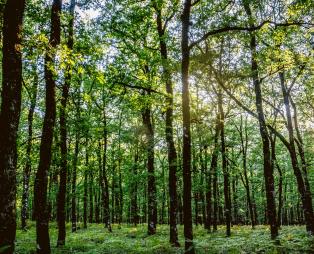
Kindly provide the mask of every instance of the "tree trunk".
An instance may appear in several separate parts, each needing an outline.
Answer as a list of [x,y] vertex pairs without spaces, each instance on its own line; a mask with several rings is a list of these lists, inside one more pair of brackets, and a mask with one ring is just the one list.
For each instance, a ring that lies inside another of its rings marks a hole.
[[245,127],[244,125],[245,130],[244,131],[245,133],[243,134],[243,120],[241,115],[240,135],[242,150],[243,175],[244,177],[242,180],[246,191],[247,203],[248,205],[251,222],[252,228],[254,229],[256,223],[255,222],[254,214],[253,210],[253,206],[252,202],[251,197],[250,185],[247,172],[247,156],[248,138],[247,127],[246,122],[247,124],[247,118],[245,121]]
[[[219,126],[219,118],[218,114],[217,114],[215,126],[214,143],[214,149],[212,155],[210,167],[208,174],[207,185],[208,183],[206,196],[207,210],[206,208],[207,212],[206,228],[209,232],[211,229],[211,225],[213,221],[214,230],[217,230],[217,207],[216,210],[216,217],[214,212],[214,217],[212,221],[212,186],[211,182],[213,177],[216,181],[213,181],[214,197],[214,201],[216,204],[217,200],[217,195],[215,191],[217,180],[217,176],[215,176],[217,171],[218,151],[218,140],[220,131]],[[207,149],[205,147],[205,153],[206,154],[207,153]],[[205,162],[207,156],[205,155],[205,159]]]
[[186,254],[194,254],[195,250],[193,242],[192,212],[191,201],[191,143],[190,120],[189,81],[189,71],[190,57],[189,40],[190,20],[191,4],[191,0],[185,0],[181,17],[182,27],[181,48],[182,58],[181,62],[182,88],[182,102],[183,124],[183,192],[183,199],[184,221],[185,250]]
[[108,232],[112,232],[110,219],[109,196],[109,185],[107,177],[107,140],[108,136],[107,125],[107,121],[105,105],[104,104],[103,117],[104,130],[103,135],[104,144],[103,151],[103,160],[102,167],[103,165],[102,174],[102,194],[103,194],[102,198],[104,213],[103,211],[104,216],[103,217],[105,226],[110,231]]
[[72,232],[76,232],[77,230],[77,226],[76,201],[77,196],[76,195],[76,186],[77,170],[77,166],[79,150],[79,130],[76,130],[75,141],[75,146],[73,162],[72,179],[71,190],[72,194],[71,207],[71,221],[72,225],[71,228]]
[[[212,157],[211,167],[213,179],[213,197],[214,201],[213,218],[213,230],[214,232],[217,231],[217,226],[219,217],[218,216],[219,209],[218,204],[219,197],[218,188],[218,174],[217,169],[218,151],[218,142],[219,132],[218,130],[215,134],[216,135],[217,133],[217,142],[215,145],[217,150],[216,151],[217,155],[215,155],[215,161],[213,161],[214,157]],[[219,118],[217,120],[216,127],[219,131]],[[212,167],[212,163],[214,163],[214,164]]]
[[[67,156],[67,119],[66,110],[67,102],[69,94],[69,89],[71,81],[71,66],[68,66],[66,70],[64,83],[62,87],[62,93],[60,111],[60,142],[61,158],[60,179],[60,183],[58,195],[57,211],[58,229],[59,229],[58,234],[57,246],[61,246],[65,245],[66,231],[65,225],[66,217],[66,204],[67,182],[67,175],[68,171]],[[67,46],[69,50],[73,50],[73,36],[74,18],[75,0],[71,0],[70,11],[71,18],[69,24],[69,36]]]
[[7,0],[4,10],[4,25],[2,30],[3,36],[2,61],[2,82],[1,101],[0,124],[0,194],[0,249],[4,249],[6,253],[13,253],[14,249],[15,234],[16,228],[16,176],[17,154],[17,147],[16,142],[20,116],[22,84],[22,66],[21,43],[21,32],[23,21],[23,17],[25,6],[25,0]]
[[[256,37],[253,31],[249,33],[251,38],[250,42],[251,58],[251,67],[253,83],[255,91],[256,101],[256,109],[257,109],[260,132],[262,140],[263,149],[264,165],[264,173],[266,194],[267,204],[267,213],[269,224],[270,224],[271,238],[274,239],[278,236],[278,229],[276,219],[276,212],[274,192],[274,181],[273,170],[271,164],[270,145],[268,132],[265,120],[262,98],[262,94],[260,81],[258,73],[257,52],[257,48]],[[250,7],[248,2],[244,1],[244,8],[248,17],[250,27],[254,27],[254,23]]]
[[153,126],[151,118],[151,108],[144,108],[142,113],[143,123],[145,127],[147,142],[146,146],[147,154],[147,170],[148,174],[147,179],[147,188],[148,198],[147,202],[148,208],[148,235],[152,235],[156,233],[157,217],[157,202],[155,177],[154,168],[154,133]]
[[224,215],[225,213],[226,229],[226,236],[230,237],[231,233],[231,201],[229,189],[230,189],[229,176],[228,168],[227,163],[226,150],[225,143],[224,124],[225,118],[223,108],[222,92],[219,92],[218,97],[219,118],[220,122],[219,126],[220,126],[221,149],[222,159],[222,167],[224,182],[224,190],[225,208]]
[[83,205],[83,226],[85,230],[87,227],[87,207],[88,191],[88,176],[87,171],[85,168],[84,175],[84,188]]
[[51,16],[51,32],[49,44],[53,51],[48,50],[45,57],[45,69],[46,91],[46,109],[41,140],[40,151],[40,160],[35,180],[34,193],[36,221],[37,245],[37,253],[49,254],[51,252],[50,248],[49,231],[49,221],[47,207],[47,192],[48,174],[51,162],[51,152],[56,114],[55,87],[55,83],[53,71],[51,68],[53,66],[54,62],[55,51],[60,42],[60,35],[61,31],[60,22],[60,18],[62,2],[61,0],[54,0],[52,5]]
[[96,218],[96,223],[100,223],[101,219],[101,215],[102,199],[102,194],[101,190],[102,182],[102,168],[101,147],[101,142],[102,141],[98,140],[98,148],[96,154],[97,152],[98,168],[99,168],[98,173],[98,194],[97,201]]
[[138,149],[137,144],[136,146],[134,158],[134,164],[132,168],[133,177],[131,185],[131,222],[136,226],[138,223],[138,211],[137,196],[138,182],[137,184],[138,178],[137,179],[138,160],[139,160]]
[[38,80],[38,76],[36,66],[35,68],[34,79],[34,83],[31,89],[30,96],[31,103],[28,114],[28,135],[26,153],[26,163],[23,174],[23,191],[22,198],[21,221],[21,226],[22,230],[26,230],[27,225],[28,213],[29,191],[29,184],[32,165],[31,156],[32,149],[33,129],[33,118],[37,100]]
[[238,197],[237,192],[238,180],[237,176],[235,176],[232,182],[232,186],[233,202],[233,222],[231,222],[235,225],[239,224],[238,217],[239,219],[238,212]]
[[199,141],[201,146],[199,156],[201,170],[200,183],[200,190],[199,198],[201,202],[201,208],[202,216],[200,220],[200,223],[205,225],[206,219],[206,208],[204,190],[204,178],[206,174],[206,169],[204,164],[203,155],[203,151],[204,147],[202,147],[201,137]]
[[94,195],[93,196],[94,191],[92,190],[94,190],[93,185],[94,183],[93,178],[94,178],[92,170],[94,169],[88,169],[89,177],[89,223],[93,223],[94,207],[93,199]]
[[163,73],[166,85],[167,96],[166,107],[166,130],[165,128],[166,136],[168,157],[169,177],[169,183],[168,183],[170,203],[169,219],[170,229],[170,237],[169,242],[174,246],[179,247],[177,227],[176,221],[177,215],[177,178],[176,174],[177,170],[177,154],[174,142],[173,131],[173,85],[170,71],[168,67],[168,52],[167,45],[165,41],[165,34],[166,24],[162,24],[162,16],[161,11],[156,5],[156,19],[159,38],[160,54],[162,58],[163,68]]
[[279,166],[276,156],[276,136],[272,136],[271,134],[270,138],[272,155],[272,161],[274,169],[276,167],[278,171],[279,175],[278,194],[278,203],[277,222],[279,228],[281,225],[281,216],[283,203],[282,196],[282,189],[283,183],[282,185],[283,179],[283,177],[281,168]]

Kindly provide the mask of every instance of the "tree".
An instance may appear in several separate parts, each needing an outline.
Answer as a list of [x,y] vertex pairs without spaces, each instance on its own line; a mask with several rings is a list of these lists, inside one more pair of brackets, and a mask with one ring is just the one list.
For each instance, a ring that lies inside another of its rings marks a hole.
[[47,193],[48,175],[51,163],[51,158],[52,156],[51,151],[53,139],[53,134],[56,116],[55,83],[55,79],[53,70],[55,51],[60,42],[61,33],[60,20],[62,1],[60,0],[54,0],[52,5],[51,14],[51,27],[49,45],[52,48],[48,48],[45,57],[45,70],[46,92],[46,108],[43,126],[40,149],[40,159],[36,175],[34,189],[34,194],[36,223],[37,243],[37,253],[43,253],[48,254],[51,252],[49,234],[49,220],[47,202]]
[[230,189],[229,174],[228,170],[226,150],[225,139],[225,122],[224,124],[225,119],[225,115],[223,107],[223,99],[221,90],[219,91],[218,92],[218,104],[219,116],[220,138],[221,147],[222,161],[222,168],[224,180],[224,190],[225,206],[224,215],[225,213],[226,227],[226,236],[231,236],[231,206]]
[[182,55],[181,64],[182,98],[183,127],[183,155],[182,153],[183,161],[183,184],[184,182],[183,194],[184,225],[185,247],[186,253],[193,254],[195,253],[193,242],[192,214],[191,201],[191,142],[190,123],[189,78],[190,51],[189,46],[189,35],[190,19],[190,15],[192,4],[192,0],[185,0],[183,7],[183,12],[181,17],[182,23],[181,53]]
[[[34,78],[33,82],[34,82],[29,92],[30,100],[31,102],[28,113],[28,132],[27,147],[26,152],[27,156],[26,163],[23,174],[23,187],[21,217],[21,226],[23,230],[27,230],[26,229],[27,224],[26,221],[28,217],[29,187],[32,165],[31,155],[32,151],[33,133],[33,123],[35,107],[36,107],[38,88],[38,79],[37,68],[35,65],[34,70]],[[34,64],[37,64],[37,60],[36,63]]]
[[25,6],[25,1],[21,0],[15,1],[11,0],[7,0],[4,9],[4,19],[2,32],[3,36],[2,61],[2,83],[1,100],[0,123],[1,134],[0,135],[0,224],[0,252],[5,253],[14,253],[14,244],[16,232],[16,175],[17,153],[17,146],[16,144],[20,115],[22,84],[22,63],[21,46],[23,17]]
[[[163,25],[161,10],[162,11],[161,7],[155,3],[156,19],[159,41],[160,53],[162,60],[164,80],[165,80],[167,93],[166,110],[166,138],[168,149],[169,180],[170,216],[169,223],[170,221],[170,242],[175,246],[179,247],[177,228],[176,222],[177,212],[177,181],[176,177],[177,165],[177,154],[174,142],[173,131],[173,87],[171,73],[169,69],[168,56],[168,50],[165,38],[167,26],[166,21]],[[163,6],[163,2],[159,5]],[[171,18],[171,16],[167,19]]]
[[[263,106],[262,93],[260,81],[258,74],[258,65],[256,57],[257,57],[257,46],[256,37],[253,31],[250,34],[251,66],[251,73],[254,87],[255,91],[256,107],[260,129],[261,136],[263,145],[264,167],[264,173],[265,185],[267,201],[267,210],[268,220],[270,225],[271,231],[271,238],[273,239],[278,236],[278,229],[276,219],[276,212],[274,192],[274,183],[273,168],[271,164],[271,157],[270,148],[269,135],[265,119],[264,111]],[[250,7],[248,2],[244,0],[244,8],[248,17],[250,26],[252,29],[254,26],[253,19]]]
[[[68,166],[67,161],[67,133],[66,110],[67,102],[69,94],[69,87],[70,87],[72,72],[70,64],[66,71],[65,76],[65,80],[62,89],[62,94],[60,112],[60,140],[61,160],[60,181],[60,185],[58,195],[58,225],[59,231],[57,243],[57,246],[61,246],[65,245],[66,231],[65,227],[66,213],[65,209],[66,203],[67,181]],[[73,51],[73,37],[74,17],[74,13],[76,2],[75,0],[71,0],[70,8],[69,33],[68,40],[67,44],[68,50]]]
[[156,186],[155,182],[154,161],[154,129],[153,125],[150,105],[145,105],[145,106],[142,112],[142,116],[143,124],[145,129],[146,139],[147,163],[147,193],[148,197],[147,201],[148,215],[148,235],[152,235],[156,233],[157,219],[157,213]]

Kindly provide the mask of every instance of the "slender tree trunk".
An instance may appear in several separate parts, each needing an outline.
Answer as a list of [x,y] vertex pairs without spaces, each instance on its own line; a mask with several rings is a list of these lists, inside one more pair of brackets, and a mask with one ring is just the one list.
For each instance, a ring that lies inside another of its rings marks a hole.
[[89,176],[89,223],[93,223],[94,207],[93,199],[94,195],[93,196],[94,190],[93,192],[94,188],[93,187],[94,183],[93,178],[94,178],[92,170],[94,169],[90,169],[88,170]]
[[112,232],[110,219],[109,196],[109,185],[107,177],[107,140],[108,136],[107,125],[107,121],[105,105],[104,104],[103,117],[104,130],[103,137],[104,142],[103,155],[103,160],[102,167],[103,165],[102,174],[102,194],[103,194],[102,198],[104,213],[104,217],[103,215],[105,227],[110,231],[108,232]]
[[166,137],[168,152],[169,181],[168,188],[169,188],[170,208],[169,215],[170,233],[170,237],[169,242],[174,246],[179,247],[177,227],[176,221],[177,215],[177,178],[176,174],[177,170],[177,154],[174,142],[173,133],[173,86],[171,78],[171,74],[168,68],[168,52],[167,45],[165,41],[165,34],[166,24],[162,24],[162,16],[161,11],[156,5],[156,19],[160,45],[160,54],[162,58],[163,68],[163,74],[165,79],[167,94],[168,95],[166,105],[167,105],[166,112]]
[[[201,208],[202,216],[200,222],[200,223],[205,225],[206,219],[206,208],[204,190],[204,178],[206,174],[206,169],[204,164],[203,155],[203,148],[204,150],[203,146],[200,150],[199,157],[201,170],[200,183],[200,191],[199,198],[201,202]],[[200,141],[199,139],[200,144],[202,143],[200,138]]]
[[243,180],[243,184],[245,188],[246,192],[247,202],[248,205],[251,222],[252,228],[254,229],[256,223],[255,222],[254,214],[253,210],[253,206],[252,202],[251,197],[250,185],[247,172],[247,155],[248,139],[247,126],[246,124],[247,120],[245,120],[245,124],[244,129],[245,127],[244,134],[243,133],[243,120],[241,115],[241,117],[240,134],[242,150],[242,156],[243,174],[244,178]]
[[14,244],[16,232],[16,176],[17,154],[17,147],[16,142],[20,116],[22,84],[22,66],[21,43],[21,32],[23,21],[23,17],[25,6],[25,0],[7,0],[4,10],[4,19],[2,32],[3,36],[2,61],[2,82],[1,101],[0,124],[0,194],[0,249],[4,249],[4,253],[13,253],[14,249]]
[[83,226],[85,230],[87,227],[87,207],[88,191],[88,174],[86,169],[85,168],[84,175],[84,188],[83,205]]
[[302,169],[305,185],[308,192],[310,192],[310,193],[306,195],[311,195],[310,186],[308,178],[308,173],[307,175],[308,169],[308,165],[306,161],[304,149],[303,141],[299,128],[297,112],[296,104],[293,102],[292,97],[288,95],[289,96],[292,108],[293,108],[294,114],[293,120],[296,133],[297,139],[295,139],[298,149],[302,165]]
[[23,178],[23,191],[22,198],[21,221],[21,229],[26,230],[27,225],[28,213],[29,191],[29,184],[31,172],[32,165],[31,156],[32,149],[33,129],[33,118],[37,100],[38,80],[38,76],[36,66],[35,68],[34,79],[34,83],[31,89],[30,93],[30,97],[31,103],[28,114],[28,135],[26,153],[26,164],[24,169]]
[[133,176],[131,190],[131,222],[136,226],[138,223],[138,212],[137,195],[138,183],[137,185],[138,177],[137,179],[138,160],[139,160],[138,149],[137,144],[136,146],[134,158],[134,164],[132,168]]
[[[98,144],[98,148],[96,154],[97,152],[98,166],[99,170],[98,175],[98,197],[97,201],[96,218],[96,222],[99,223],[100,223],[101,216],[102,198],[102,194],[101,190],[102,184],[102,167],[101,148],[101,142],[99,139]],[[97,215],[98,212],[98,217]]]
[[183,12],[181,16],[182,27],[181,48],[182,57],[181,62],[182,88],[182,102],[183,124],[183,199],[184,221],[185,250],[186,254],[194,254],[195,250],[193,242],[192,212],[191,201],[191,143],[190,120],[190,112],[189,89],[189,71],[190,57],[189,40],[190,20],[191,4],[191,0],[184,0]]
[[[211,165],[212,172],[213,178],[213,197],[214,201],[213,218],[213,230],[214,232],[217,231],[217,226],[219,217],[218,212],[219,214],[218,199],[219,201],[218,184],[218,175],[217,168],[218,150],[218,136],[217,137],[217,158],[215,163],[216,165],[215,167]],[[219,131],[218,134],[216,134],[219,135]],[[213,162],[214,161],[210,162],[213,163]],[[213,161],[213,158],[212,159]]]
[[225,212],[226,228],[226,236],[230,237],[231,233],[231,201],[229,189],[230,188],[229,175],[227,164],[226,150],[225,143],[224,124],[225,118],[223,108],[222,94],[219,91],[218,98],[218,102],[220,126],[221,149],[222,159],[222,166],[224,181],[224,193],[225,205],[225,209],[224,214]]
[[117,188],[116,181],[116,174],[115,169],[116,171],[115,164],[114,149],[111,150],[113,150],[111,154],[112,155],[112,159],[111,160],[113,161],[112,165],[111,174],[112,172],[111,190],[111,219],[112,223],[114,223],[116,222],[115,217],[116,219],[116,215],[115,204],[117,204],[116,191],[116,186]]
[[124,112],[120,111],[119,116],[119,120],[118,139],[118,157],[117,161],[118,165],[118,187],[119,191],[118,196],[118,221],[119,227],[122,222],[123,216],[123,197],[122,178],[122,172],[121,165],[122,159],[121,140],[121,131],[122,125],[123,113]]
[[75,146],[73,162],[72,179],[71,190],[72,194],[71,207],[71,219],[72,227],[71,225],[72,232],[76,232],[77,230],[77,219],[76,208],[77,210],[76,201],[76,197],[77,199],[76,192],[76,185],[77,171],[77,167],[79,148],[79,130],[76,131],[75,140]]
[[276,167],[278,171],[279,175],[278,194],[278,203],[277,222],[279,228],[281,225],[281,216],[283,203],[282,196],[282,187],[283,177],[281,168],[279,166],[276,156],[276,136],[272,136],[271,134],[270,138],[272,155],[273,167]]
[[[60,140],[61,160],[60,179],[60,183],[58,195],[57,206],[58,206],[57,210],[58,230],[59,228],[58,235],[57,246],[61,246],[65,245],[66,231],[65,225],[66,217],[66,204],[67,182],[68,165],[67,162],[68,158],[67,147],[67,117],[66,110],[67,102],[69,94],[69,89],[71,81],[71,66],[68,66],[65,75],[65,81],[62,87],[62,93],[60,111]],[[69,50],[73,50],[73,34],[74,18],[75,0],[71,0],[70,11],[71,18],[69,24],[69,36],[67,46]]]
[[51,152],[56,114],[55,87],[55,83],[53,71],[51,68],[54,63],[55,50],[60,42],[60,35],[61,31],[60,22],[60,17],[62,2],[61,0],[54,0],[52,5],[51,16],[51,32],[49,44],[53,51],[47,51],[45,58],[45,69],[46,91],[46,110],[44,120],[41,142],[40,149],[40,160],[35,180],[34,193],[36,221],[37,245],[37,253],[49,254],[51,252],[50,248],[49,231],[49,221],[47,207],[47,192],[48,174],[51,162]]
[[233,200],[233,224],[237,225],[239,223],[238,218],[239,217],[238,214],[238,197],[237,192],[238,180],[237,176],[235,176],[232,182],[232,186]]
[[[213,183],[214,197],[215,204],[217,200],[215,188],[216,188],[215,184],[217,184],[217,179],[216,173],[217,169],[218,153],[218,140],[220,132],[219,125],[219,115],[217,114],[215,126],[214,143],[214,149],[212,155],[210,167],[208,174],[207,187],[206,199],[207,207],[207,215],[206,228],[209,232],[211,227],[211,225],[213,221],[214,230],[217,230],[217,207],[216,210],[216,216],[214,212],[214,218],[212,222],[212,186],[211,181],[212,178],[216,179]],[[207,152],[206,148],[205,150],[205,154]],[[206,157],[205,155],[205,161],[206,159],[207,155]]]
[[157,218],[157,202],[155,177],[154,168],[154,133],[153,126],[151,118],[151,108],[144,108],[142,113],[143,123],[145,127],[146,131],[147,145],[146,143],[147,157],[147,165],[148,177],[147,182],[148,204],[147,202],[148,208],[148,235],[152,235],[156,233]]
[[118,164],[119,176],[119,216],[118,220],[119,226],[122,222],[123,218],[123,195],[122,180],[122,176],[121,167],[120,163],[121,163],[120,161],[118,162],[119,166]]
[[[255,91],[256,101],[256,107],[258,115],[258,118],[263,147],[264,167],[264,173],[266,194],[267,204],[267,211],[268,221],[270,225],[271,233],[272,240],[278,236],[278,229],[276,219],[276,210],[274,192],[274,180],[273,171],[271,163],[270,145],[268,132],[265,120],[262,98],[262,93],[258,70],[257,55],[257,48],[256,37],[253,31],[249,33],[251,38],[250,42],[251,58],[251,67],[253,83]],[[244,1],[244,8],[248,17],[250,27],[254,27],[254,23],[250,7],[248,1]]]

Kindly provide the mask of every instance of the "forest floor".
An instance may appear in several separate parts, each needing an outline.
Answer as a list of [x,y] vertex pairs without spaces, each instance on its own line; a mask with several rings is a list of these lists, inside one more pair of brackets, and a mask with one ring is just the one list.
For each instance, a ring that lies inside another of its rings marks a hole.
[[[70,225],[67,225],[67,235],[66,246],[62,248],[56,248],[57,232],[56,224],[52,223],[50,227],[51,245],[53,254],[69,253],[86,253],[93,254],[100,253],[104,254],[133,253],[131,254],[144,253],[152,254],[180,253],[184,253],[184,247],[183,227],[179,225],[179,240],[182,248],[172,248],[168,242],[168,225],[158,225],[157,230],[157,234],[153,236],[147,236],[146,231],[146,225],[140,225],[136,227],[123,225],[120,229],[118,225],[113,225],[113,232],[109,233],[102,225],[93,224],[89,225],[87,229],[80,229],[75,233],[70,233]],[[214,233],[209,233],[200,226],[194,228],[194,240],[196,248],[196,253],[282,253],[314,253],[314,237],[309,237],[306,232],[304,226],[284,226],[280,231],[280,235],[277,242],[270,241],[269,232],[267,226],[258,226],[253,230],[248,226],[232,226],[232,236],[228,238],[224,237],[224,226],[219,227],[218,232]],[[31,223],[28,231],[24,232],[20,230],[17,231],[16,253],[22,254],[35,253],[35,225]]]

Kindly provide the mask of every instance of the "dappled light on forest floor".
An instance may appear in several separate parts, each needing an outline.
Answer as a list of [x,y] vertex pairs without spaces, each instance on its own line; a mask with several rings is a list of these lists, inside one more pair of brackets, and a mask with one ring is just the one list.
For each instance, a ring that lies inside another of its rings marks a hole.
[[[220,226],[217,233],[208,233],[201,225],[194,228],[194,242],[196,246],[196,253],[278,253],[314,253],[313,243],[314,238],[308,236],[303,226],[283,226],[277,242],[271,241],[269,235],[269,229],[265,226],[258,226],[253,231],[250,226],[232,226],[232,236],[228,238],[225,237],[225,226]],[[75,233],[70,233],[70,226],[68,223],[67,228],[67,241],[65,247],[58,248],[52,243],[52,253],[121,253],[184,253],[183,247],[179,248],[172,248],[168,242],[169,234],[167,225],[157,226],[157,234],[153,236],[147,236],[147,225],[141,225],[137,227],[124,225],[119,229],[119,225],[113,225],[113,233],[109,233],[101,224],[92,224],[86,229],[80,229]],[[33,253],[35,249],[35,227],[33,223],[26,233],[18,229],[17,236],[17,242],[16,253],[22,254]],[[53,223],[50,230],[51,234],[51,242],[55,243],[57,238],[57,227]],[[184,246],[183,227],[179,225],[179,239],[181,246]]]

